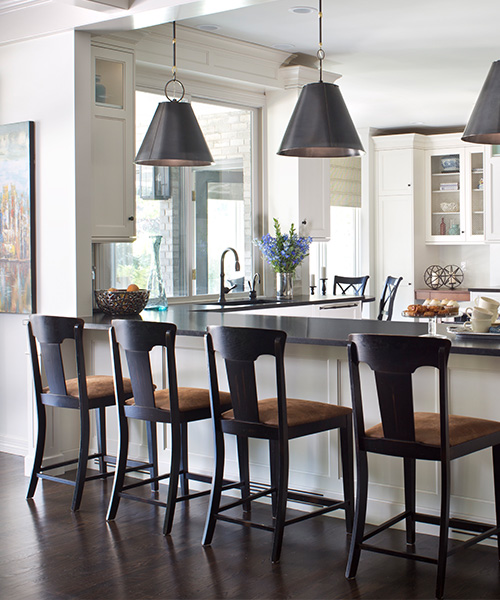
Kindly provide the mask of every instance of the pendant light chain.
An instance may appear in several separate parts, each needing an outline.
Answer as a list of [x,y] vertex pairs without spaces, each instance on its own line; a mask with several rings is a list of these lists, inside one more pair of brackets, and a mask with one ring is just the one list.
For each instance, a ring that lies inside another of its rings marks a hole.
[[317,52],[317,57],[319,61],[319,70],[320,74],[319,81],[323,83],[323,61],[325,57],[325,52],[323,48],[322,35],[322,19],[323,15],[322,8],[322,0],[319,0],[318,22],[319,24],[319,48]]

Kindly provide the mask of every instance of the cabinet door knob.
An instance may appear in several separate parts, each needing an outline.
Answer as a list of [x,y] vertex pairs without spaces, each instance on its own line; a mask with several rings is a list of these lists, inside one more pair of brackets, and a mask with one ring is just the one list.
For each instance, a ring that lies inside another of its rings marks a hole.
[[128,220],[130,221],[134,221],[135,219],[135,217],[133,216],[129,216]]

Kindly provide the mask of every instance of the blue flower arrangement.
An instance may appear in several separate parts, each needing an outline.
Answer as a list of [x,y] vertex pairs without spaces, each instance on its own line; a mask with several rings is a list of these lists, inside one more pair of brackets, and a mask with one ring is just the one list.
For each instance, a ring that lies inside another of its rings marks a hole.
[[300,237],[295,230],[294,224],[292,223],[288,234],[283,234],[278,220],[274,218],[275,237],[272,237],[269,233],[263,236],[261,240],[254,240],[264,257],[275,273],[289,273],[294,274],[296,269],[302,261],[308,254],[309,247],[312,241],[311,237]]

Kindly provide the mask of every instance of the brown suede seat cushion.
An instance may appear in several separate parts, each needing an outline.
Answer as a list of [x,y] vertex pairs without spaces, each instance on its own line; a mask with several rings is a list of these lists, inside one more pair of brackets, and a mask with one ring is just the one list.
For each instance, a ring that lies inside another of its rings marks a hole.
[[[449,430],[450,446],[454,446],[469,441],[500,431],[500,422],[477,418],[457,415],[449,415]],[[441,445],[440,432],[439,414],[435,413],[421,412],[414,413],[415,423],[415,441],[422,444],[437,446]],[[372,438],[384,438],[381,422],[366,431],[366,436]]]
[[[96,399],[110,396],[114,396],[114,382],[112,376],[87,376],[87,394],[89,399]],[[78,385],[78,380],[75,378],[66,381],[67,392],[69,396],[77,397],[79,396]],[[125,378],[123,380],[124,392],[128,395],[132,393],[131,379]],[[43,393],[49,393],[49,388],[47,387],[42,389]]]
[[[321,402],[289,398],[287,401],[287,416],[288,426],[292,427],[326,420],[351,413],[351,408],[333,405]],[[277,398],[269,398],[258,401],[259,419],[260,423],[271,426],[278,427],[278,419]],[[226,411],[222,416],[223,419],[234,419],[234,410]]]
[[[210,399],[209,390],[205,389],[186,387],[178,387],[179,407],[180,412],[186,412],[210,407]],[[161,389],[154,392],[156,408],[169,411],[170,407],[169,389]],[[220,392],[220,401],[222,406],[227,407],[231,406],[231,397],[229,393],[225,392]],[[135,405],[134,397],[126,400],[126,405]]]

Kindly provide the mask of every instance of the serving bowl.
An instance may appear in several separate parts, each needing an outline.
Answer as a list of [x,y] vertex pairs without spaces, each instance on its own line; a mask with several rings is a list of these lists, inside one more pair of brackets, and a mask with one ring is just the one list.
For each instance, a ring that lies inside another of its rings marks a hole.
[[459,211],[459,207],[457,202],[441,202],[440,205],[441,211],[446,212],[457,212]]
[[137,315],[145,308],[149,298],[150,290],[129,291],[122,289],[116,290],[95,290],[95,296],[96,302],[99,308],[106,314],[114,316]]

